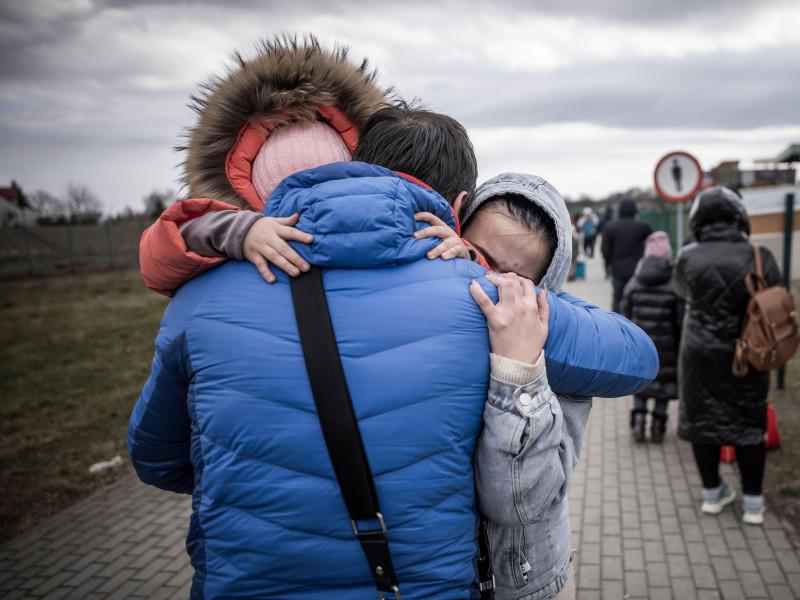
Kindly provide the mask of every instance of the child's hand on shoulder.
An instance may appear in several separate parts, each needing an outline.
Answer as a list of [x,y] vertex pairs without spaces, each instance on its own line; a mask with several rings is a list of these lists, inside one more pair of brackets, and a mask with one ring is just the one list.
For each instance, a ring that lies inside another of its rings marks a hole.
[[427,222],[430,226],[414,233],[414,237],[419,240],[427,238],[440,238],[442,241],[439,245],[427,253],[427,259],[441,258],[445,260],[450,260],[458,257],[468,259],[470,259],[469,250],[455,231],[449,227],[446,223],[432,213],[426,212],[420,212],[415,215],[415,220]]
[[538,361],[548,336],[549,307],[547,299],[547,292],[543,289],[538,295],[532,281],[512,273],[488,273],[485,278],[498,288],[498,301],[495,305],[476,280],[471,283],[470,292],[486,317],[488,327],[491,350],[494,354],[528,364],[533,364]]
[[270,283],[274,283],[277,279],[270,269],[268,263],[272,263],[293,277],[309,270],[311,266],[286,242],[290,240],[308,244],[313,241],[313,236],[294,228],[299,219],[299,214],[295,213],[289,217],[276,218],[270,217],[264,217],[259,219],[254,223],[245,236],[243,243],[243,254],[246,259],[255,265],[265,280]]

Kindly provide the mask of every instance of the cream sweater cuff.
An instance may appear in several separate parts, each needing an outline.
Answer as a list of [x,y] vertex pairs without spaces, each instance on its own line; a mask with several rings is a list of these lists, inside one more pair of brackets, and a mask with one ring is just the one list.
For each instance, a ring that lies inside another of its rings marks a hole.
[[531,364],[522,362],[491,353],[490,355],[491,377],[503,383],[516,386],[522,386],[533,383],[539,379],[545,372],[545,364],[544,353],[543,350],[535,364]]

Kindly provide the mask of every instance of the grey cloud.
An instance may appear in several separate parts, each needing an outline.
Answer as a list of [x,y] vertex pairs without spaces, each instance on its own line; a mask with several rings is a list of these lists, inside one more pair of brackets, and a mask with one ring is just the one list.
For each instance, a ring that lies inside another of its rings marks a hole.
[[[523,13],[563,15],[597,18],[606,21],[635,22],[645,22],[649,23],[682,20],[696,17],[726,19],[732,17],[740,17],[756,8],[762,8],[767,5],[780,5],[789,4],[795,0],[706,0],[699,2],[691,0],[561,0],[554,2],[547,0],[501,0],[488,5],[481,0],[442,3],[444,16],[449,13],[456,18],[459,13],[479,7],[488,8],[498,16],[506,16],[511,19]],[[335,14],[354,8],[367,11],[386,11],[387,17],[398,7],[397,3],[391,0],[340,0],[336,2],[322,2],[315,0],[228,0],[224,5],[231,10],[265,9],[283,14],[291,13],[296,11]],[[188,10],[198,6],[219,4],[216,0],[99,0],[94,3],[97,7],[134,8],[145,5],[184,7]],[[430,3],[423,0],[407,0],[403,5],[403,10]]]
[[624,128],[673,127],[736,129],[798,124],[800,120],[795,103],[788,101],[797,94],[796,74],[800,71],[800,53],[795,45],[761,50],[745,54],[718,53],[681,59],[622,60],[607,64],[598,63],[574,65],[549,72],[532,74],[496,71],[449,73],[446,82],[430,88],[424,99],[435,107],[454,107],[459,118],[469,125],[485,127],[538,125],[557,122],[585,122]]
[[791,4],[794,0],[705,0],[701,2],[694,0],[570,0],[527,2],[523,0],[512,0],[504,3],[506,10],[513,9],[523,12],[527,12],[584,18],[588,17],[606,22],[661,23],[665,24],[674,22],[700,18],[711,21],[715,20],[723,22],[733,19],[741,19],[756,9],[763,8],[770,5],[778,6]]
[[[686,0],[641,3],[634,0],[562,0],[552,3],[509,0],[500,4],[452,2],[441,9],[428,1],[415,0],[399,14],[396,3],[353,0],[338,2],[233,0],[229,2],[157,2],[150,0],[100,0],[89,6],[64,0],[59,12],[47,13],[48,3],[0,2],[0,135],[6,143],[0,157],[5,169],[32,182],[80,168],[81,180],[120,178],[127,187],[166,185],[165,175],[181,158],[168,150],[180,142],[180,130],[195,119],[186,104],[198,81],[221,71],[227,55],[214,56],[216,49],[237,46],[247,53],[253,46],[252,27],[245,39],[236,28],[256,18],[265,21],[265,35],[291,24],[318,24],[322,38],[351,42],[354,57],[375,52],[383,85],[396,84],[404,97],[419,97],[433,108],[451,114],[471,127],[516,127],[578,121],[629,129],[648,128],[740,129],[800,123],[795,107],[796,73],[800,72],[800,47],[788,45],[742,53],[693,53],[677,59],[630,57],[601,61],[585,58],[549,71],[519,73],[496,58],[488,62],[480,33],[487,15],[511,20],[525,15],[576,16],[601,29],[607,22],[655,25],[701,15],[692,32],[713,35],[717,29],[712,20],[750,14],[756,7],[756,0],[711,0],[700,8]],[[192,56],[206,42],[197,35],[212,24],[220,34],[213,52],[199,61]],[[148,26],[173,18],[187,33],[182,43],[169,44],[173,29],[153,31]],[[358,11],[370,11],[379,27],[358,32]],[[126,150],[136,157],[136,165],[126,163]],[[413,19],[425,17],[417,32]],[[50,165],[46,172],[36,164]]]

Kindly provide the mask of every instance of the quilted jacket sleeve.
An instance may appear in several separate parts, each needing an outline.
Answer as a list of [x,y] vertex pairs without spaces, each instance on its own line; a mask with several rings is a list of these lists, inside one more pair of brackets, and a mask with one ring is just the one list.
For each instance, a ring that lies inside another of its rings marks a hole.
[[[641,328],[623,316],[600,308],[564,292],[547,294],[550,311],[549,333],[544,349],[547,358],[546,370],[550,388],[557,396],[600,397],[612,398],[630,395],[648,386],[659,372],[658,355],[653,341]],[[496,301],[497,289],[484,278],[480,278],[479,282],[492,300]]]
[[156,342],[156,352],[153,360],[151,374],[133,410],[129,423],[127,442],[131,460],[141,481],[165,490],[190,494],[193,488],[194,472],[190,458],[191,422],[187,402],[189,374],[185,335],[182,331],[175,336],[167,325],[170,318],[169,307]]
[[685,259],[686,257],[684,249],[679,255],[675,265],[673,276],[673,289],[678,297],[685,302],[687,299],[688,291],[685,273]]
[[208,212],[240,209],[227,203],[210,199],[188,199],[177,202],[166,209],[153,224],[144,231],[140,240],[139,257],[141,274],[147,287],[166,296],[172,296],[179,287],[195,276],[225,262],[226,257],[206,257],[192,251],[187,247],[180,230],[181,225]]
[[620,305],[620,311],[626,318],[630,319],[632,316],[634,305],[635,292],[637,291],[638,285],[637,279],[634,276],[627,284],[624,289],[622,299]]
[[674,325],[675,336],[679,343],[682,333],[685,311],[685,306],[686,304],[684,300],[676,295],[675,299],[674,316],[675,320]]
[[547,374],[552,390],[559,395],[618,397],[630,395],[647,386],[658,373],[659,361],[656,349],[650,337],[636,325],[621,315],[600,308],[566,293],[549,294],[550,315],[549,326],[550,334],[544,349],[547,357]]

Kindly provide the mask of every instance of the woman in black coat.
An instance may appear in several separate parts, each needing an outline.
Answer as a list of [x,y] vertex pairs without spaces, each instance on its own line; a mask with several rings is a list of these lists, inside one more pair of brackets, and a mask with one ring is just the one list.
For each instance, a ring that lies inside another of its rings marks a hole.
[[620,307],[622,314],[629,318],[647,333],[653,341],[658,352],[660,366],[658,375],[648,387],[634,395],[634,403],[631,415],[631,426],[635,441],[644,441],[648,398],[654,398],[654,407],[651,417],[651,441],[661,444],[666,428],[668,400],[678,398],[677,372],[679,343],[685,303],[675,294],[672,282],[672,252],[668,236],[664,231],[656,231],[646,239],[644,256],[639,262],[632,278],[626,285]]
[[[735,492],[721,481],[719,474],[720,446],[734,445],[742,479],[744,522],[754,524],[763,524],[763,506],[762,485],[765,462],[764,434],[766,429],[769,374],[751,368],[745,377],[734,377],[732,367],[736,342],[740,335],[749,297],[744,281],[747,274],[754,271],[754,252],[748,240],[749,224],[743,205],[735,192],[723,187],[715,187],[700,193],[694,201],[690,216],[695,242],[684,247],[675,268],[675,289],[687,304],[679,357],[680,407],[679,436],[691,442],[703,483],[704,513],[717,514],[735,498]],[[762,246],[763,272],[769,286],[780,283],[780,272],[772,254]]]

